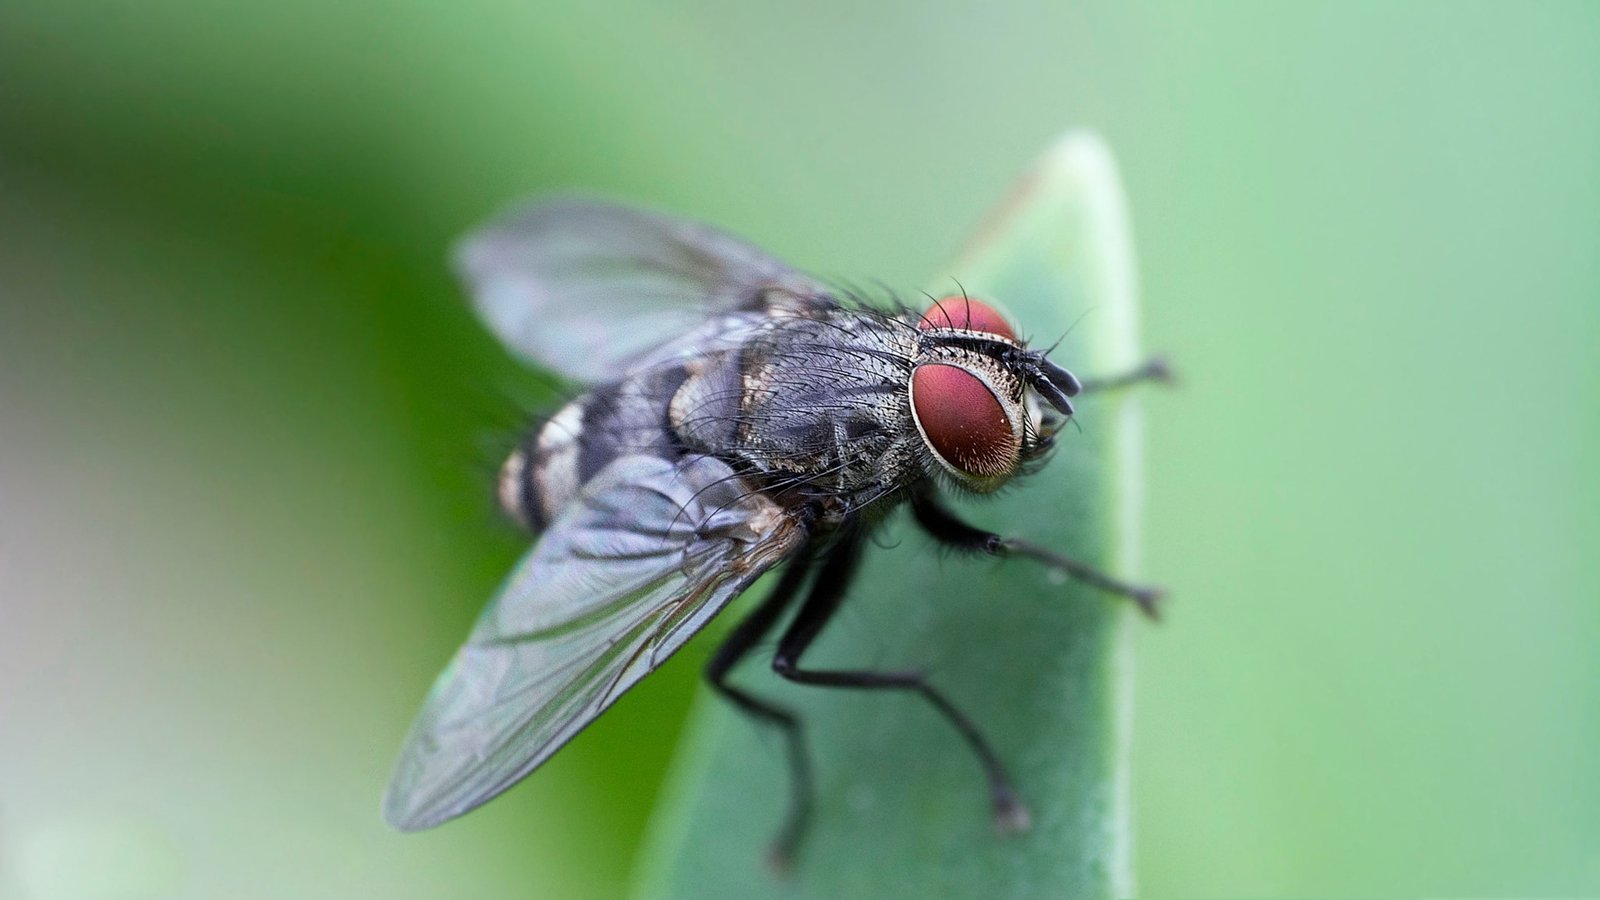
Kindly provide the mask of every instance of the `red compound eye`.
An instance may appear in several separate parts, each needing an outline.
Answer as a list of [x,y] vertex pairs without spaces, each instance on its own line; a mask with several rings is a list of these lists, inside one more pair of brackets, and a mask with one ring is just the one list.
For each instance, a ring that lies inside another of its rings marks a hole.
[[911,398],[913,413],[926,442],[947,464],[961,472],[977,478],[993,478],[1009,474],[1015,469],[1019,445],[1001,403],[984,382],[966,369],[952,365],[932,363],[916,367],[911,378]]
[[956,328],[989,333],[1015,341],[1016,336],[1009,323],[994,308],[979,300],[960,296],[953,296],[937,301],[924,315],[919,324],[921,331],[933,328]]

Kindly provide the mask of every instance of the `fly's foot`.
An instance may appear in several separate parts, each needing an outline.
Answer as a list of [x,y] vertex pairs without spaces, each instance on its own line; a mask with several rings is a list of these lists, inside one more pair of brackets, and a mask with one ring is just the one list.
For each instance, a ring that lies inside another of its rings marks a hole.
[[1028,808],[1008,786],[994,791],[992,798],[994,825],[997,833],[1004,836],[1024,833],[1031,829],[1031,814]]
[[1166,592],[1160,588],[1132,584],[1110,576],[1090,565],[1053,552],[1019,539],[1003,539],[997,537],[985,548],[994,555],[1018,555],[1031,558],[1057,569],[1078,580],[1104,591],[1130,600],[1150,619],[1159,620]]
[[1143,614],[1153,621],[1160,621],[1162,611],[1167,595],[1166,589],[1156,587],[1128,585],[1129,591],[1125,596],[1136,604]]
[[1158,356],[1150,358],[1136,369],[1112,377],[1097,379],[1089,379],[1082,381],[1082,393],[1092,393],[1118,389],[1146,382],[1152,382],[1170,386],[1176,382],[1176,376],[1165,357]]
[[777,876],[786,878],[792,875],[794,867],[795,855],[795,847],[780,840],[773,843],[768,849],[765,855],[765,860],[768,870]]

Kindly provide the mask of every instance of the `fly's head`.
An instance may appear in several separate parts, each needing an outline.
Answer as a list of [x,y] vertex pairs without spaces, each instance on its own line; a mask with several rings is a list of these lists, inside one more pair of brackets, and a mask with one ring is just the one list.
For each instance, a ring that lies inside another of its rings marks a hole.
[[1043,351],[1027,350],[1004,317],[984,302],[964,296],[939,300],[918,320],[919,340],[909,384],[911,415],[924,442],[924,467],[931,477],[943,476],[971,492],[991,493],[1048,450],[1056,433],[1074,411],[1069,398],[1082,388],[1073,374],[1049,360]]

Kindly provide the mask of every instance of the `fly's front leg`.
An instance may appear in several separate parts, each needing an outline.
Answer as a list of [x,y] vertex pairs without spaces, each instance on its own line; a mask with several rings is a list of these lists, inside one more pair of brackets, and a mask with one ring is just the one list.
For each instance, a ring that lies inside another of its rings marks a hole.
[[1114,390],[1142,383],[1149,382],[1171,385],[1176,377],[1164,357],[1152,357],[1140,366],[1130,371],[1106,378],[1081,380],[1081,393],[1088,394]]
[[885,672],[862,670],[818,670],[800,667],[801,657],[837,610],[859,561],[862,540],[859,535],[851,535],[835,548],[823,564],[804,603],[781,639],[771,667],[784,679],[810,685],[841,688],[909,691],[918,693],[949,721],[977,756],[987,778],[996,828],[1003,833],[1026,831],[1031,826],[1031,815],[1016,793],[1001,762],[975,724],[917,672]]
[[1152,619],[1158,619],[1164,593],[1161,589],[1130,584],[1106,574],[1092,566],[1019,539],[1007,538],[971,525],[958,518],[927,492],[920,492],[912,496],[911,504],[914,516],[919,525],[938,541],[959,550],[984,553],[995,557],[1020,556],[1031,558],[1063,571],[1078,580],[1107,592],[1133,601],[1145,615]]

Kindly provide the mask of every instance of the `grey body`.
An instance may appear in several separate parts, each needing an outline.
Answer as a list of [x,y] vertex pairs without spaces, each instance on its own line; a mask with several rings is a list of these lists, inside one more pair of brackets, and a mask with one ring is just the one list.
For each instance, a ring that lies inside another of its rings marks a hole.
[[918,330],[905,318],[808,299],[802,311],[769,299],[760,308],[728,315],[765,319],[745,332],[742,346],[714,348],[685,359],[671,359],[584,393],[537,427],[503,469],[501,499],[508,513],[535,530],[552,520],[604,466],[620,456],[643,453],[671,461],[692,452],[713,456],[729,464],[753,490],[764,492],[786,507],[809,503],[819,514],[816,524],[825,529],[858,512],[872,518],[891,507],[923,469],[918,456],[921,440],[912,421],[905,384],[918,352]]

